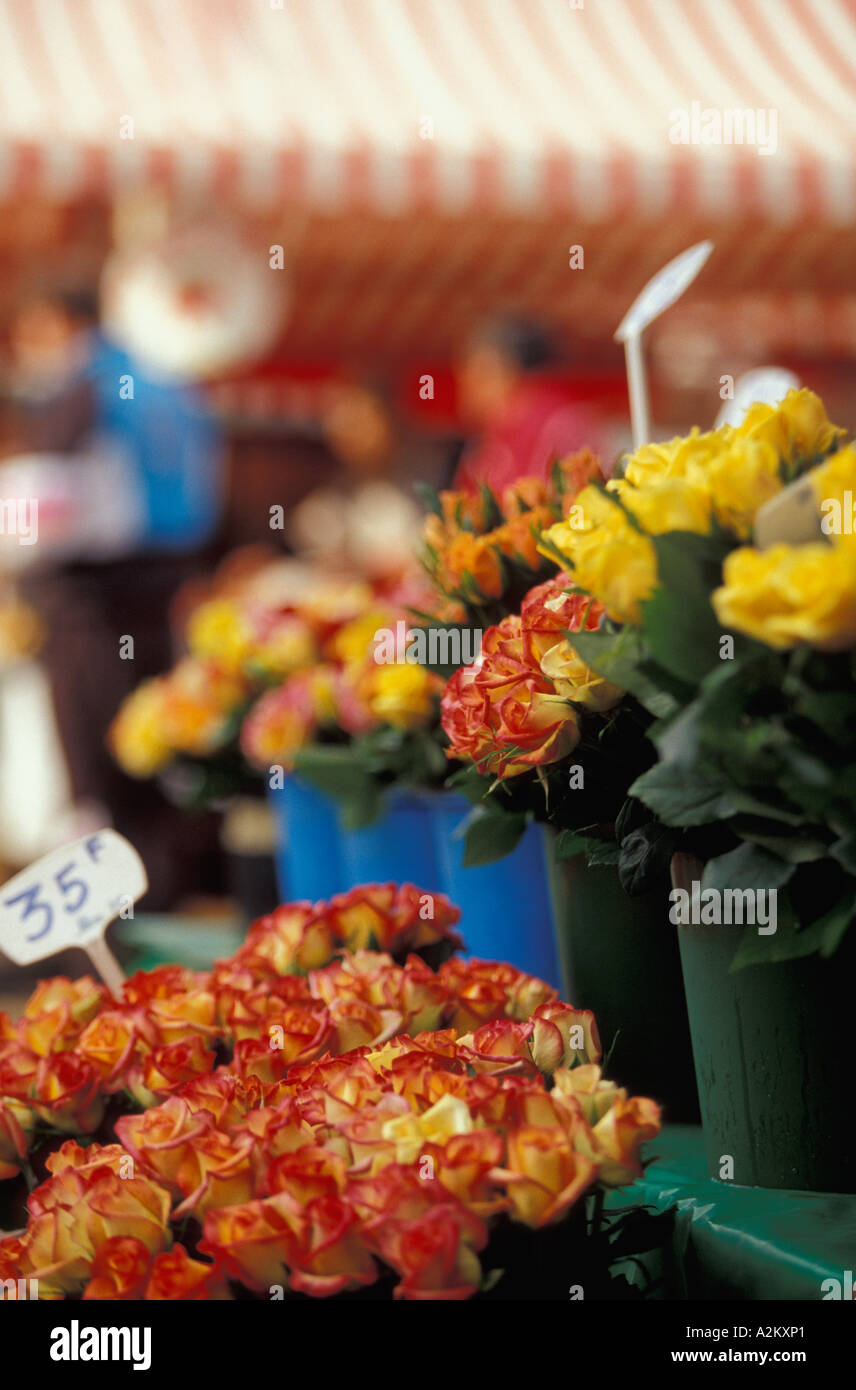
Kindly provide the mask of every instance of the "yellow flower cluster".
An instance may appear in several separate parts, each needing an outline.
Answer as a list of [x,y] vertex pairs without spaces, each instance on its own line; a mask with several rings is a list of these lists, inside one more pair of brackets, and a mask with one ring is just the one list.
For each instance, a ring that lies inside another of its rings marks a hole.
[[186,638],[190,653],[203,660],[214,661],[225,671],[261,678],[273,678],[286,676],[313,663],[317,658],[317,646],[311,626],[297,614],[287,614],[274,621],[268,621],[262,631],[252,622],[250,613],[239,602],[224,598],[216,598],[202,604],[193,612],[188,623]]
[[[803,389],[790,392],[779,406],[754,404],[739,427],[725,426],[703,434],[695,428],[688,436],[642,447],[627,460],[622,476],[608,483],[605,490],[590,485],[579,494],[570,517],[546,531],[541,550],[570,569],[574,582],[604,603],[609,617],[618,622],[640,624],[642,603],[655,591],[658,581],[657,555],[651,537],[674,531],[708,534],[716,525],[742,540],[750,539],[756,513],[798,474],[836,449],[844,432],[829,422],[823,404],[813,392]],[[730,576],[726,571],[726,598],[719,590],[715,606],[722,621],[749,632],[737,619],[741,600],[731,581],[747,547],[731,556]],[[838,469],[821,486],[844,488],[847,477],[853,482],[852,463],[840,461],[847,449],[831,455]],[[821,558],[827,579],[844,583],[843,565],[830,559],[831,553]],[[756,567],[782,563],[768,552]],[[748,581],[748,561],[744,560],[737,587]],[[776,635],[774,645],[784,645],[784,630]],[[805,563],[793,570],[805,578]],[[836,609],[842,617],[846,603]]]
[[247,698],[247,686],[240,676],[226,672],[223,668],[191,656],[182,659],[168,674],[145,681],[124,701],[109,731],[109,742],[114,755],[125,772],[137,778],[148,778],[163,770],[178,752],[198,757],[213,752],[222,745],[228,734],[233,716]]

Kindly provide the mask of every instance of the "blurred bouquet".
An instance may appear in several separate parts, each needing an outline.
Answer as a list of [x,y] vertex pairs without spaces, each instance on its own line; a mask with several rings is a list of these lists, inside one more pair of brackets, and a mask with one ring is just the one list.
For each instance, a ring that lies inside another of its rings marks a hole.
[[[539,1278],[551,1281],[546,1297],[567,1286],[568,1250],[589,1297],[606,1288],[616,1232],[585,1216],[601,1212],[597,1194],[641,1176],[640,1145],[660,1131],[659,1109],[652,1100],[632,1096],[602,1074],[600,1041],[592,1014],[559,1001],[549,985],[506,964],[450,958],[458,912],[440,895],[391,884],[360,887],[327,903],[285,905],[255,923],[237,954],[201,974],[174,964],[133,975],[116,999],[91,978],[44,980],[16,1026],[0,1014],[0,1171],[11,1221],[25,1228],[0,1239],[0,1279],[37,1281],[38,1298],[220,1300],[236,1297],[330,1296],[374,1286],[379,1298],[463,1300],[497,1287],[499,1297],[518,1297]],[[632,1211],[621,1220],[623,1254],[635,1251],[627,1222],[642,1215]],[[545,1259],[554,1227],[556,1261]],[[25,1206],[19,1172],[30,1176]]]
[[431,786],[447,772],[439,728],[440,678],[423,665],[404,660],[378,661],[377,640],[407,632],[411,600],[424,598],[424,587],[418,578],[373,586],[362,582],[316,583],[300,597],[280,606],[243,595],[206,600],[192,612],[186,628],[187,653],[168,674],[145,682],[123,703],[109,734],[116,760],[131,776],[144,777],[168,773],[168,783],[180,793],[189,785],[194,801],[205,802],[266,778],[279,778],[296,768],[342,799],[355,824],[372,818],[379,810],[380,788],[391,780]]

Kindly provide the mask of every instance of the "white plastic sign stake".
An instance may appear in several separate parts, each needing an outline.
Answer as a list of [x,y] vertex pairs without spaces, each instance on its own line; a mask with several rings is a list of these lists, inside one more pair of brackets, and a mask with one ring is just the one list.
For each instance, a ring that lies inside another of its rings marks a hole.
[[144,865],[134,847],[113,829],[104,829],[52,851],[0,887],[0,948],[16,965],[27,965],[73,946],[83,949],[112,992],[118,994],[125,980],[122,971],[103,938],[107,926],[120,912],[141,897],[149,885]]
[[699,273],[713,249],[713,243],[707,240],[690,247],[666,264],[645,286],[626,313],[614,335],[616,341],[624,343],[634,449],[649,441],[650,433],[649,402],[641,339],[644,330],[682,295]]

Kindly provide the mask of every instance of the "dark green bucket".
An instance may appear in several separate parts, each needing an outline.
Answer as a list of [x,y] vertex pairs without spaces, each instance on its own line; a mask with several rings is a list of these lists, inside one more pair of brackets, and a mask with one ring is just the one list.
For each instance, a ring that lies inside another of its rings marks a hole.
[[856,1162],[847,1073],[852,1050],[853,982],[856,977],[856,935],[851,932],[831,961],[814,956],[755,966],[728,973],[743,928],[739,926],[681,926],[677,928],[688,1005],[709,1175],[716,1179],[728,1174],[723,1157],[732,1157],[734,1184],[849,1194],[856,1189]]
[[630,899],[621,887],[615,867],[586,867],[583,856],[552,864],[552,886],[565,1000],[594,1011],[605,1054],[611,1052],[607,1075],[634,1094],[652,1097],[663,1106],[665,1122],[699,1123],[699,1111],[679,953],[668,918],[668,881],[658,890]]

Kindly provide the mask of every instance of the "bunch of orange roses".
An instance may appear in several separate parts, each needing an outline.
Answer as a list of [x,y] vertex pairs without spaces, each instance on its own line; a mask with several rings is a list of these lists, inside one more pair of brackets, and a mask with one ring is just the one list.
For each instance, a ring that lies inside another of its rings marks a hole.
[[539,549],[542,533],[570,514],[576,497],[587,484],[604,479],[597,456],[586,449],[555,462],[549,481],[525,476],[506,488],[499,498],[485,485],[478,493],[443,491],[429,498],[433,507],[423,526],[423,564],[434,586],[445,602],[433,611],[440,620],[492,621],[516,607],[521,595],[552,571]]
[[480,1293],[493,1235],[504,1228],[539,1230],[562,1221],[589,1191],[631,1182],[640,1172],[639,1145],[659,1132],[659,1107],[603,1078],[594,1017],[559,1001],[550,986],[507,965],[457,958],[456,910],[442,896],[392,884],[361,887],[326,903],[287,905],[257,921],[237,954],[201,974],[176,965],[134,975],[116,999],[92,979],[44,981],[15,1025],[3,1017],[0,1047],[0,1172],[13,1196],[30,1176],[26,1227],[0,1240],[0,1280],[38,1280],[38,1297],[100,1299],[226,1299],[234,1297],[329,1296],[376,1284],[379,1294],[415,1299],[463,1299]]

